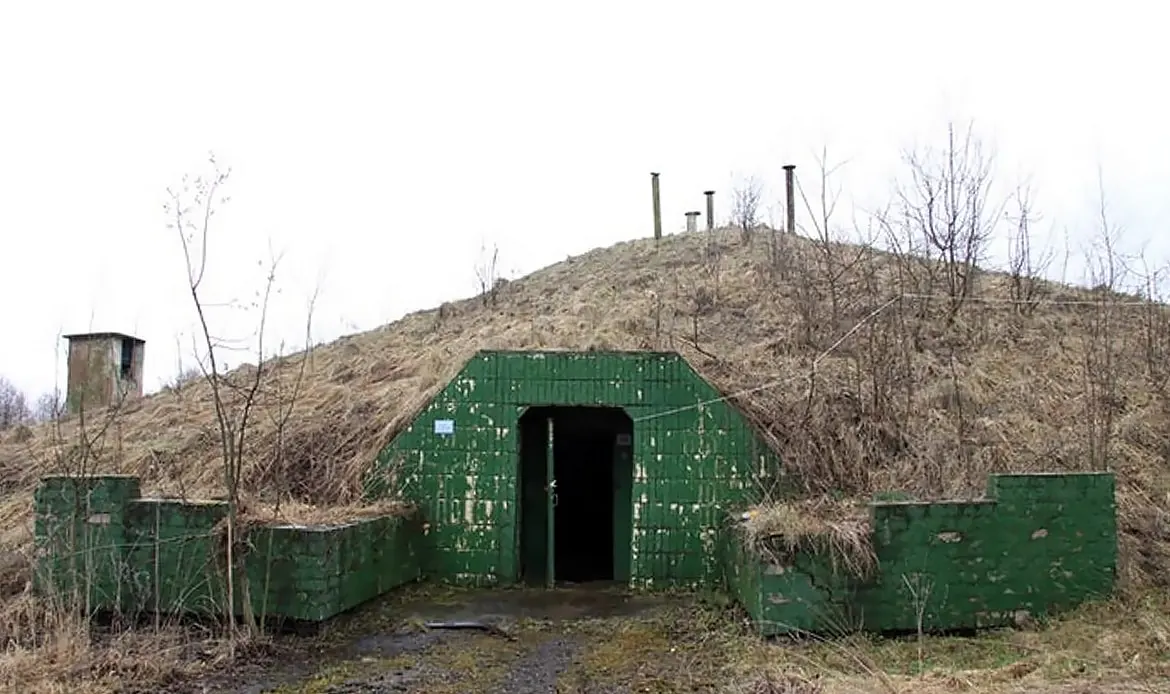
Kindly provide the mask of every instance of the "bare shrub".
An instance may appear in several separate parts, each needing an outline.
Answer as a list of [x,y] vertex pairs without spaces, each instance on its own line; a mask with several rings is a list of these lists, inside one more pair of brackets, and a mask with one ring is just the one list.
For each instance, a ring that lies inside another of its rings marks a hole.
[[763,196],[763,183],[753,176],[741,177],[733,188],[732,197],[732,224],[739,229],[742,238],[745,243],[750,241],[760,222],[759,216],[760,206]]
[[691,296],[697,313],[702,314],[715,307],[720,299],[720,289],[723,270],[725,250],[720,243],[718,233],[708,234],[702,252],[702,260],[700,266],[700,281],[694,285]]
[[1118,393],[1118,360],[1122,336],[1118,334],[1119,290],[1126,280],[1127,268],[1119,249],[1120,229],[1112,224],[1109,218],[1103,181],[1099,178],[1098,226],[1086,254],[1088,280],[1093,289],[1092,307],[1088,319],[1088,332],[1084,355],[1085,401],[1085,414],[1089,445],[1089,463],[1092,469],[1109,469],[1116,418],[1125,410]]
[[1017,210],[1014,219],[1015,227],[1012,231],[1008,248],[1008,277],[1010,284],[1010,296],[1015,310],[1023,316],[1032,316],[1042,296],[1045,275],[1054,257],[1053,249],[1049,245],[1039,249],[1035,248],[1032,233],[1032,224],[1039,220],[1033,207],[1031,189],[1022,186],[1012,199]]
[[1170,275],[1170,268],[1165,266],[1152,268],[1143,254],[1140,260],[1142,268],[1142,295],[1145,301],[1142,311],[1141,349],[1143,353],[1146,377],[1151,390],[1169,404],[1167,389],[1170,384],[1170,310],[1166,305],[1169,296],[1166,287],[1167,279]]
[[475,269],[475,273],[479,289],[479,297],[483,306],[494,306],[497,301],[497,296],[500,285],[500,277],[498,264],[499,256],[498,245],[493,244],[490,251],[485,243],[481,246],[480,253]]
[[768,274],[773,283],[787,281],[792,274],[794,265],[793,258],[793,244],[787,233],[773,223],[768,225],[767,233],[769,257]]

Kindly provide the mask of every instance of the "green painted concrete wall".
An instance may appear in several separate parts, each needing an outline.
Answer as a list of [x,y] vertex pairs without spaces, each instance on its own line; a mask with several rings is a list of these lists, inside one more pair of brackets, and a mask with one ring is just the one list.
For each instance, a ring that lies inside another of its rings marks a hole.
[[141,496],[138,477],[122,476],[77,478],[46,477],[34,493],[35,519],[36,568],[33,577],[34,588],[42,594],[53,594],[77,603],[81,607],[95,609],[107,606],[117,609],[132,607],[140,588],[133,583],[136,577],[123,560],[123,550],[128,544],[126,514],[130,502]]
[[[91,611],[221,614],[226,603],[226,557],[223,535],[215,530],[228,514],[226,502],[140,498],[138,477],[125,476],[68,477],[45,477],[35,494],[37,557],[33,583],[40,594],[71,601]],[[248,579],[237,581],[236,612],[242,613],[245,584],[255,615],[319,622],[420,576],[418,541],[422,532],[416,520],[385,516],[345,524],[317,526],[261,525],[250,527],[240,544],[239,572]]]
[[[478,353],[413,422],[382,451],[367,481],[367,494],[399,493],[418,504],[429,523],[425,574],[443,580],[481,584],[510,583],[519,579],[518,420],[532,406],[607,406],[623,408],[633,421],[633,527],[630,539],[630,584],[643,586],[712,584],[721,580],[722,570],[714,552],[718,526],[728,511],[751,501],[758,488],[756,476],[780,474],[773,456],[737,412],[677,354],[644,352],[484,352]],[[451,435],[435,433],[435,421],[449,421],[455,425]]]
[[779,565],[762,561],[758,553],[746,549],[732,525],[720,541],[728,586],[764,636],[801,631],[832,633],[861,629],[878,632],[978,628],[1009,625],[1024,615],[1035,617],[1054,614],[1089,600],[1106,597],[1113,591],[1117,560],[1117,537],[1114,476],[1109,473],[992,475],[985,500],[934,503],[884,502],[872,504],[873,542],[878,560],[877,571],[868,580],[858,580],[833,572],[826,557],[802,552]]

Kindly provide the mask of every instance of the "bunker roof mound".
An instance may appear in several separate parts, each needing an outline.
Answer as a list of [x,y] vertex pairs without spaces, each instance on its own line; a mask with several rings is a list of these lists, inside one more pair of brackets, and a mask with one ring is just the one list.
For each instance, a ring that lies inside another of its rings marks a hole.
[[[620,243],[560,262],[521,279],[499,283],[493,297],[457,301],[266,365],[263,409],[289,392],[304,362],[304,381],[285,427],[262,411],[253,418],[246,475],[249,492],[259,498],[287,489],[301,505],[329,506],[356,502],[362,472],[380,449],[481,349],[676,350],[740,409],[801,479],[809,498],[831,493],[859,499],[894,491],[922,499],[978,496],[990,471],[1117,470],[1125,578],[1140,584],[1169,569],[1170,469],[1163,463],[1170,427],[1166,395],[1170,316],[1163,305],[1142,305],[1131,297],[1049,283],[1036,285],[1036,305],[1020,305],[1010,277],[977,271],[974,290],[956,309],[936,268],[869,249],[759,233],[749,242],[728,230]],[[127,407],[101,439],[90,470],[136,474],[153,493],[191,497],[223,494],[210,388],[200,380],[144,398]],[[8,491],[0,511],[0,550],[27,549],[31,542],[31,494],[40,475],[68,469],[77,422],[66,420],[58,430],[48,426],[0,437],[0,478]],[[231,377],[244,378],[255,367],[243,367]]]

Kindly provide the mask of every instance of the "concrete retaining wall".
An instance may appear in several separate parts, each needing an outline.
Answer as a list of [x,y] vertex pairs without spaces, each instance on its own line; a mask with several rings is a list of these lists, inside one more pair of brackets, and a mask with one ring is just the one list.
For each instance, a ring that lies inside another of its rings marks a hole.
[[[45,477],[35,496],[37,557],[33,583],[39,594],[73,602],[90,611],[221,614],[226,604],[226,539],[221,527],[228,510],[226,502],[140,498],[139,478],[130,476]],[[320,622],[420,576],[417,540],[422,534],[416,520],[386,515],[343,524],[314,526],[262,525],[247,527],[237,545],[236,613],[242,613],[243,595],[248,595],[255,615]]]
[[878,632],[978,628],[1009,625],[1026,617],[1052,614],[1113,592],[1117,560],[1117,534],[1113,475],[1109,473],[992,475],[985,499],[954,502],[881,502],[872,504],[872,540],[878,561],[876,573],[863,581],[834,570],[826,556],[803,552],[777,563],[764,561],[759,554],[745,547],[735,527],[726,528],[720,541],[728,588],[748,612],[762,635],[804,632],[832,633],[860,629]]

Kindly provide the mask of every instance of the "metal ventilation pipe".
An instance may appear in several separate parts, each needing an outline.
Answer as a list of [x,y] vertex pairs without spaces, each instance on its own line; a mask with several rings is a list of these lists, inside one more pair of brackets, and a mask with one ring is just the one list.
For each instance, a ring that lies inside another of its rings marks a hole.
[[659,177],[659,173],[651,172],[652,182],[652,198],[654,225],[654,239],[657,240],[661,238],[662,234],[661,209],[660,200]]
[[686,233],[693,233],[697,231],[697,219],[702,213],[698,211],[690,211],[685,213],[686,219]]
[[787,218],[786,231],[790,234],[795,234],[795,188],[794,173],[795,165],[784,165],[786,184],[786,214]]
[[707,228],[708,232],[713,232],[715,228],[714,213],[714,202],[713,197],[716,191],[709,190],[703,192],[706,197],[707,223]]

